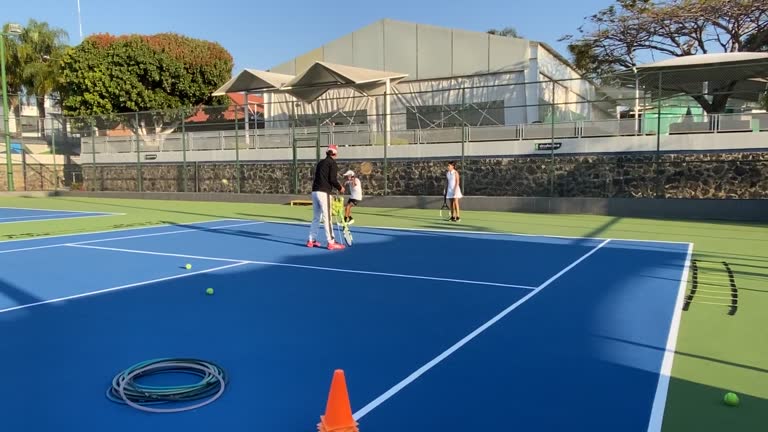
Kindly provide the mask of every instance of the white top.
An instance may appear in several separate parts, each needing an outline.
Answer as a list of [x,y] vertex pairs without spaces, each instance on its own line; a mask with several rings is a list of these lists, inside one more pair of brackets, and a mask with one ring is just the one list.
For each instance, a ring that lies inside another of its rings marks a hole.
[[461,189],[459,184],[457,184],[457,174],[455,170],[447,171],[447,181],[446,198],[450,199],[455,198],[461,198],[462,196]]
[[363,198],[362,193],[362,188],[360,180],[358,178],[354,178],[350,181],[348,181],[344,184],[348,187],[351,199],[360,200]]

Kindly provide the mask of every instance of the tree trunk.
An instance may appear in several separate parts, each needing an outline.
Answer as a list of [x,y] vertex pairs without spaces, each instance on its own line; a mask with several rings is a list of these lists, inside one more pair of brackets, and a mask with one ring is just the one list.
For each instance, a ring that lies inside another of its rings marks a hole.
[[20,137],[22,132],[21,113],[21,104],[18,98],[14,104],[14,100],[10,100],[10,111],[13,113],[15,122],[15,134],[11,135],[15,137],[18,136]]
[[41,137],[46,137],[45,122],[46,114],[45,101],[45,97],[36,96],[36,101],[38,113],[38,128]]
[[712,102],[708,101],[705,94],[692,95],[693,99],[696,100],[706,113],[713,114],[723,113],[727,107],[727,103],[731,95],[737,84],[735,80],[722,87],[713,90]]

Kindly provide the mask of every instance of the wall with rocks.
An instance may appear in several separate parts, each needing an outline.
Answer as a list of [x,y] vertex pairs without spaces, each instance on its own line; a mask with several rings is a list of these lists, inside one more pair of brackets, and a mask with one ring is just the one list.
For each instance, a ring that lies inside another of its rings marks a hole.
[[[682,198],[745,199],[768,198],[768,153],[750,153],[661,154],[657,158],[654,154],[556,156],[553,160],[548,156],[512,157],[468,157],[458,167],[463,177],[465,194],[479,196],[643,198]],[[236,192],[238,167],[233,163],[211,163],[193,162],[187,164],[186,173],[182,164],[144,163],[140,169],[135,165],[83,165],[84,190],[116,191],[183,192],[186,179],[187,192]],[[447,160],[423,159],[404,159],[372,162],[374,168],[372,174],[361,177],[365,194],[372,195],[400,195],[442,195]],[[290,162],[240,162],[240,192],[258,194],[285,194],[294,192],[294,168]],[[311,187],[313,162],[299,162],[296,171],[298,193],[308,194]],[[360,161],[339,160],[340,173],[349,168],[359,172]],[[141,172],[141,190],[138,180]]]
[[[59,181],[59,185],[63,184],[67,172],[64,166],[57,166],[54,172],[54,166],[34,163],[27,163],[25,167],[20,164],[13,165],[14,181],[14,187],[15,191],[50,191],[55,189],[56,173],[58,173]],[[0,167],[0,191],[8,191],[7,178],[7,169],[4,160]]]

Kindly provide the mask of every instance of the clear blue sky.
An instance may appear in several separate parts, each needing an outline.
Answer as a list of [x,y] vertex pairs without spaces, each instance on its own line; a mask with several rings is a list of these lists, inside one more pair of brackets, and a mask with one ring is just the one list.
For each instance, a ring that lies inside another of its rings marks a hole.
[[[170,31],[218,42],[232,54],[235,60],[235,72],[245,67],[266,69],[378,20],[384,18],[476,31],[485,31],[491,28],[515,27],[525,38],[547,42],[567,57],[564,44],[556,42],[562,34],[575,33],[586,17],[611,4],[613,0],[550,0],[542,2],[499,0],[460,1],[442,0],[393,0],[380,2],[341,0],[327,2],[304,0],[265,2],[254,1],[152,0],[117,1],[113,0],[80,0],[84,36],[95,33],[127,34],[131,33],[150,34]],[[31,17],[68,31],[72,45],[79,43],[77,0],[4,0],[0,21],[26,23]]]

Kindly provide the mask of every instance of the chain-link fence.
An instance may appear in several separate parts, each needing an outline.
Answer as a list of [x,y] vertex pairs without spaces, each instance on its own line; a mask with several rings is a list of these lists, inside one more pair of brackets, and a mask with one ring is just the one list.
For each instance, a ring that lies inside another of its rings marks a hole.
[[30,115],[10,115],[8,121],[8,131],[6,135],[5,120],[0,112],[0,191],[51,191],[78,181],[81,169],[72,159],[79,155],[80,140],[66,134],[66,119],[59,115],[52,115],[44,118]]
[[[360,176],[368,195],[442,195],[447,161],[456,160],[466,195],[499,196],[725,198],[768,198],[768,157],[763,151],[768,145],[768,114],[765,110],[766,81],[745,78],[746,67],[727,67],[646,71],[587,80],[582,78],[554,79],[541,72],[534,82],[519,72],[396,84],[391,95],[368,97],[347,89],[334,89],[309,105],[280,92],[249,96],[249,104],[108,115],[85,118],[60,118],[44,127],[46,146],[60,141],[73,156],[60,177],[67,187],[95,191],[139,191],[306,194],[310,191],[313,167],[331,143],[339,146],[339,169],[359,171],[362,161],[372,162],[374,172]],[[24,163],[15,155],[14,164]]]

